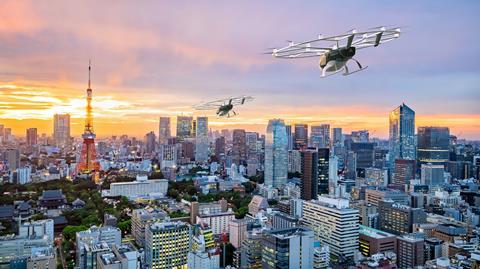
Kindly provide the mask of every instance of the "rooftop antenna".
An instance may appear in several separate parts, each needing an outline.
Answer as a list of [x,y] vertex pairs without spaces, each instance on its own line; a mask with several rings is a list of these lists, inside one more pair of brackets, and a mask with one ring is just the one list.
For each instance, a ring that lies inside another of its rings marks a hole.
[[88,89],[90,89],[91,85],[90,72],[91,74],[91,61],[89,58],[89,62],[88,77]]

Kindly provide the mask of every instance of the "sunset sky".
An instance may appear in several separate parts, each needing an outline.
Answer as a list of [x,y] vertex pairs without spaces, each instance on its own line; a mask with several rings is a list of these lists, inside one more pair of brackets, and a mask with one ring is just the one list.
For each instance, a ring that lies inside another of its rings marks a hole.
[[[329,123],[334,127],[342,127],[346,130],[369,129],[375,136],[388,137],[388,112],[404,102],[415,110],[417,126],[434,125],[451,127],[451,133],[467,139],[480,139],[480,43],[479,26],[480,1],[354,1],[30,1],[0,1],[0,123],[12,128],[14,135],[24,136],[26,127],[37,127],[40,133],[52,134],[52,119],[54,113],[70,113],[72,117],[72,134],[77,135],[82,132],[87,81],[88,59],[92,59],[92,84],[94,99],[94,128],[99,136],[127,134],[141,136],[152,130],[158,133],[158,117],[168,115],[205,115],[193,111],[191,106],[201,102],[239,95],[252,95],[255,100],[238,109],[239,117],[224,119],[215,118],[214,111],[208,114],[211,128],[242,128],[264,132],[269,118],[283,118],[288,123]],[[287,40],[302,41],[323,34],[341,34],[353,28],[361,30],[381,25],[402,27],[403,34],[399,39],[378,47],[360,51],[356,58],[369,67],[365,71],[346,77],[340,75],[321,79],[317,59],[279,60],[262,54],[267,48],[285,46]]]

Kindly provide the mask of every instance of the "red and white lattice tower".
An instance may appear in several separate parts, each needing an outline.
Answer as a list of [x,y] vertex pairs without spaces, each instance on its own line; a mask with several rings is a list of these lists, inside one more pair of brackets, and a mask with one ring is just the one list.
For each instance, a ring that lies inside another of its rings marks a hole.
[[92,102],[92,93],[90,76],[91,66],[89,61],[89,67],[88,71],[89,73],[87,95],[87,101],[86,110],[85,127],[84,132],[82,135],[83,141],[81,153],[80,160],[77,166],[77,172],[79,173],[88,174],[93,172],[97,172],[100,170],[100,166],[96,156],[95,142],[94,141],[96,136],[93,130],[93,122],[91,100]]

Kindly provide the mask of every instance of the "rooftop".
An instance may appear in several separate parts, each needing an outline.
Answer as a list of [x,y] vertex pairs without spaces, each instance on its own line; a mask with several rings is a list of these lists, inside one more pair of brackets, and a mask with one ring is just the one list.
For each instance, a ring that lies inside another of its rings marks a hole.
[[360,230],[359,231],[360,234],[363,234],[373,238],[380,239],[388,237],[395,237],[395,235],[379,230],[367,226],[361,225],[359,225]]

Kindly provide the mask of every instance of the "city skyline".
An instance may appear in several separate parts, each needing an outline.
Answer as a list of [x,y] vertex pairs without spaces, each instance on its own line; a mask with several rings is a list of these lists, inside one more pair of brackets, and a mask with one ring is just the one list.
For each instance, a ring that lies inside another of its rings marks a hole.
[[[77,137],[82,133],[85,111],[86,68],[88,59],[92,57],[92,81],[94,85],[94,124],[99,137],[126,133],[140,137],[153,130],[157,133],[159,116],[209,116],[209,126],[215,129],[238,128],[264,133],[269,119],[280,117],[287,123],[329,124],[333,127],[342,127],[345,132],[368,128],[377,137],[388,138],[388,112],[404,102],[416,111],[416,126],[448,126],[453,135],[469,139],[480,139],[480,118],[477,57],[479,50],[477,38],[469,34],[477,18],[471,5],[458,5],[453,2],[444,3],[380,4],[350,2],[344,12],[364,14],[339,20],[330,14],[346,5],[309,3],[297,7],[294,3],[276,4],[194,5],[151,3],[140,5],[119,4],[112,7],[105,3],[87,2],[81,5],[59,2],[48,7],[34,2],[7,1],[0,4],[0,13],[6,23],[0,29],[0,90],[1,102],[0,123],[12,128],[14,135],[24,136],[27,128],[37,128],[39,133],[52,134],[54,113],[69,113],[71,117],[71,134]],[[299,61],[295,64],[279,62],[266,55],[260,55],[266,48],[285,44],[284,39],[302,40],[322,33],[329,34],[346,31],[355,26],[360,29],[377,26],[379,22],[404,27],[404,35],[398,40],[359,57],[370,68],[361,74],[320,79],[316,60]],[[239,94],[253,95],[256,100],[240,108],[238,117],[227,119],[213,117],[214,113],[195,113],[191,106],[198,103]],[[434,29],[439,28],[449,35],[448,41]],[[469,44],[470,50],[458,50],[458,44]],[[251,12],[253,20],[245,21],[243,17]],[[325,10],[320,19],[315,9]],[[299,24],[289,24],[288,15]],[[445,64],[458,67],[453,72]],[[324,20],[335,22],[325,26]],[[453,19],[445,22],[446,15]]]

